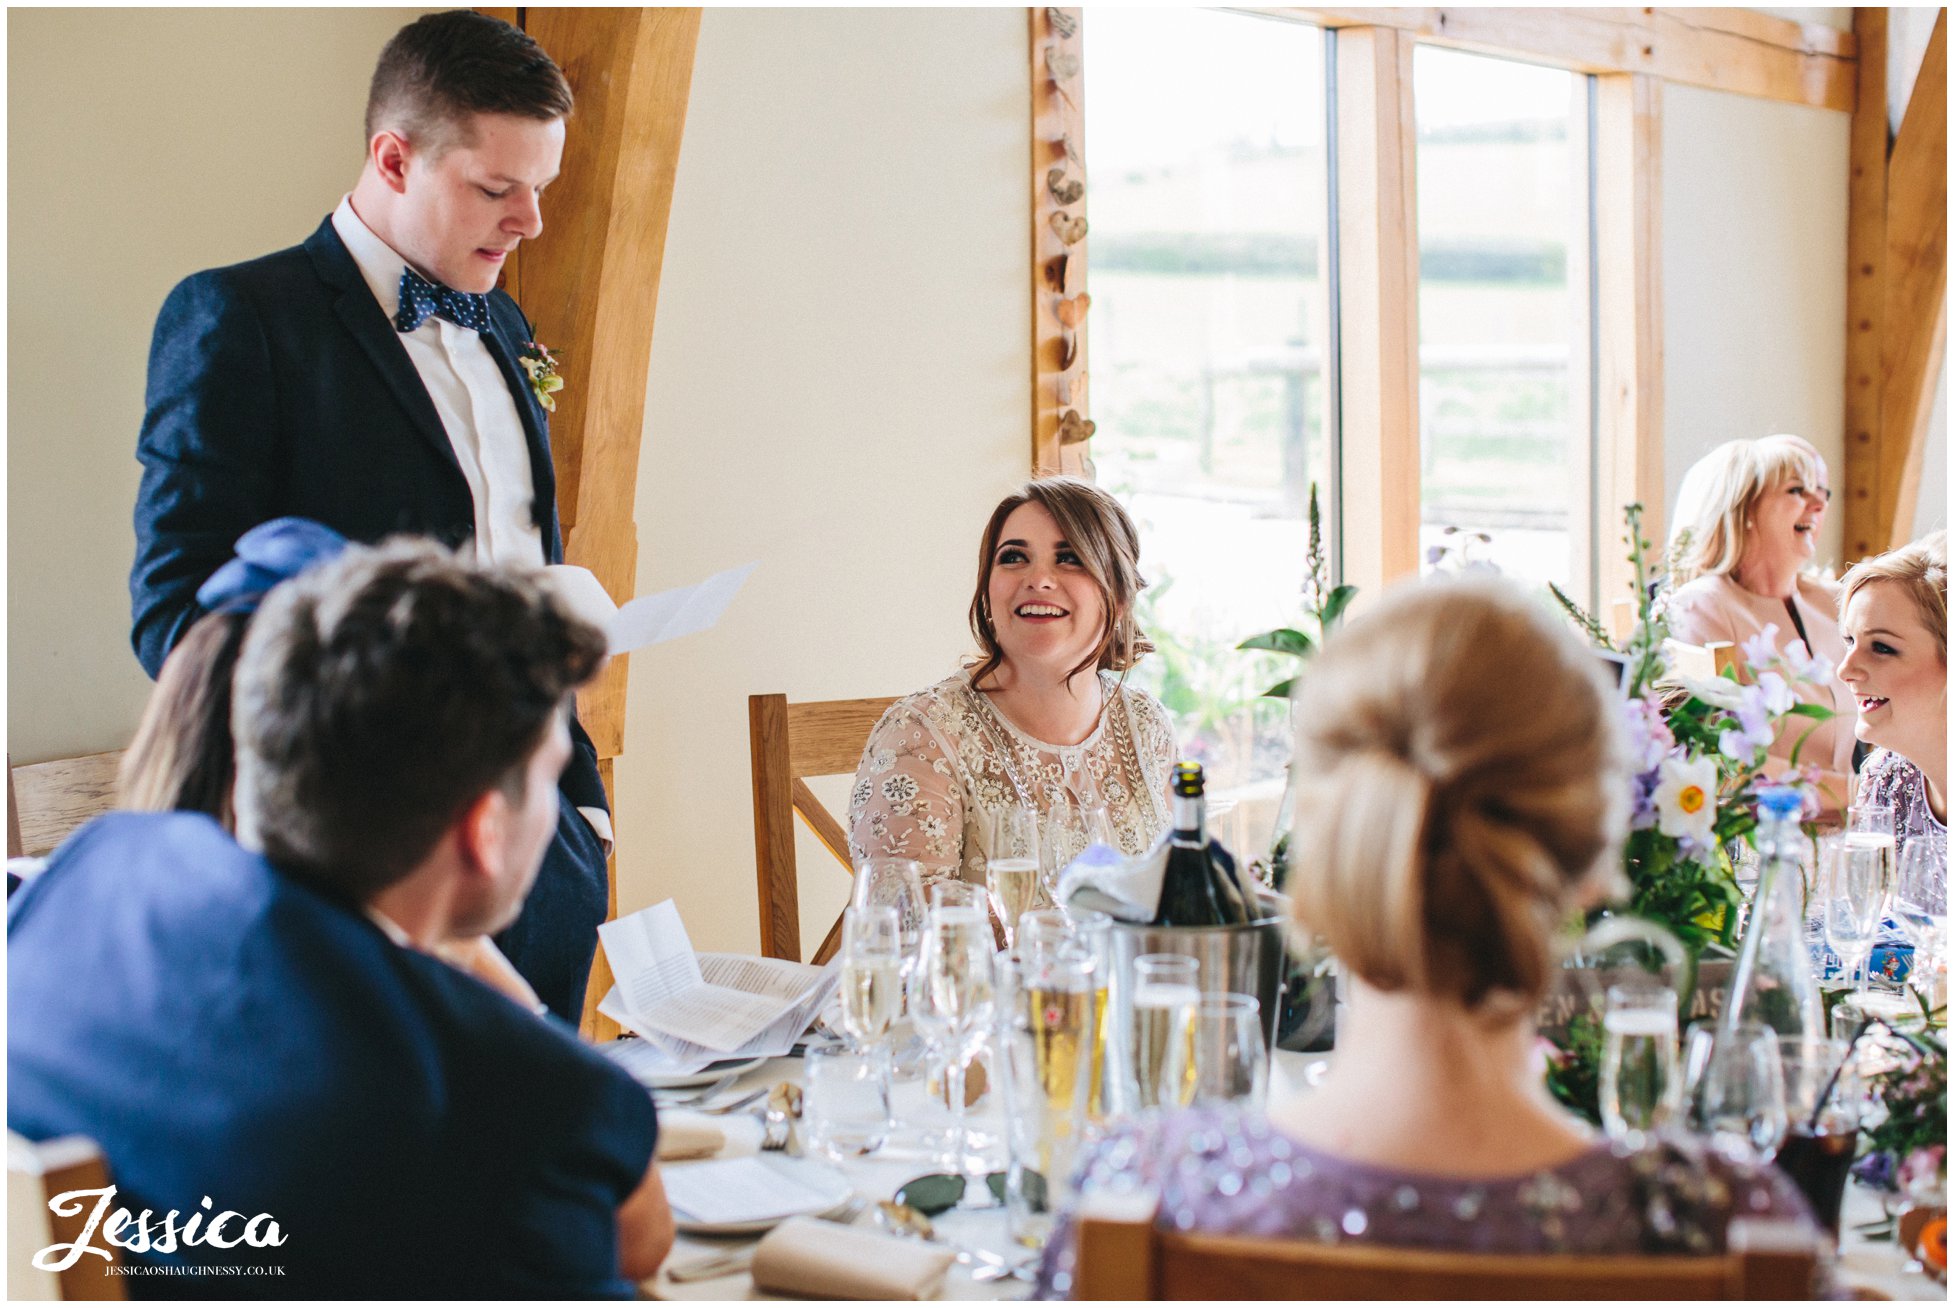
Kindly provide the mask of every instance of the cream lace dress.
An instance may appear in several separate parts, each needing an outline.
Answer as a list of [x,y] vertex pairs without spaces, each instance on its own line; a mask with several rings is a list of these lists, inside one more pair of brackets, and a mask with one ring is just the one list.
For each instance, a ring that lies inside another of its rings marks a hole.
[[1043,815],[1059,801],[1106,810],[1119,845],[1129,854],[1142,853],[1171,821],[1165,793],[1176,752],[1175,732],[1164,708],[1147,693],[1121,685],[1115,674],[1100,672],[1105,708],[1092,734],[1075,746],[1057,746],[1035,739],[1012,725],[962,671],[930,688],[895,702],[872,732],[857,771],[849,808],[849,836],[852,858],[905,857],[921,863],[925,881],[952,877],[983,884],[990,815],[1008,806],[1033,806]]

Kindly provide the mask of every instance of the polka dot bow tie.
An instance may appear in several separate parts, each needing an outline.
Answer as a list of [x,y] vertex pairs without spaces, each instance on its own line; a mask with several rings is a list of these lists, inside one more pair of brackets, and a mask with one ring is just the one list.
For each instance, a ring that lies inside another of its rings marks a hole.
[[397,330],[403,333],[415,331],[430,317],[442,317],[462,327],[481,333],[488,333],[492,326],[485,295],[459,292],[424,278],[409,267],[402,274],[399,286],[399,308],[394,319]]

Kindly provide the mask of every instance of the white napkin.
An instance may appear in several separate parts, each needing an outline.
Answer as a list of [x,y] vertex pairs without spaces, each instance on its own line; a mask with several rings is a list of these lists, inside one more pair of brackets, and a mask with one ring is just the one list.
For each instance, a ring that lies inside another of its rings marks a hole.
[[956,1255],[952,1249],[806,1217],[796,1217],[782,1223],[762,1238],[755,1250],[751,1271],[755,1286],[765,1292],[818,1298],[879,1301],[937,1298]]
[[719,1153],[726,1143],[725,1131],[710,1123],[696,1120],[678,1120],[661,1116],[656,1143],[656,1158],[660,1161],[677,1161],[707,1158]]
[[1146,853],[1129,859],[1109,846],[1096,843],[1087,847],[1059,875],[1056,895],[1060,902],[1070,907],[1103,911],[1118,920],[1143,923],[1152,921],[1157,912],[1172,832],[1164,832]]

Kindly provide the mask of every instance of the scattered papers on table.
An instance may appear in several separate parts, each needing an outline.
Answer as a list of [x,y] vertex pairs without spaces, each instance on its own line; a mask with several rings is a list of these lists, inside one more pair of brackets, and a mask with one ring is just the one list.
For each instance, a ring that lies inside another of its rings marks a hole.
[[819,1186],[783,1168],[776,1168],[755,1157],[693,1163],[660,1171],[667,1197],[674,1212],[697,1224],[733,1224],[757,1222],[825,1211],[847,1197],[846,1183],[840,1183],[839,1194],[833,1186]]
[[655,1047],[664,1065],[653,1068],[651,1055],[638,1055],[647,1069],[628,1068],[637,1076],[688,1074],[720,1059],[784,1056],[807,1029],[836,986],[837,969],[741,955],[695,954],[674,903],[668,900],[598,928],[616,983],[598,1008]]
[[591,571],[575,565],[551,565],[543,569],[559,595],[577,614],[607,632],[609,652],[615,655],[707,630],[716,624],[755,565],[751,563],[714,574],[695,584],[635,598],[620,608]]

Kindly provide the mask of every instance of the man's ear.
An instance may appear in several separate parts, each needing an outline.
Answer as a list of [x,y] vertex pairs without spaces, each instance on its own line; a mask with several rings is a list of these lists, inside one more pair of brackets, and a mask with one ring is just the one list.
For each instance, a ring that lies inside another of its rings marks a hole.
[[369,160],[376,172],[389,188],[403,194],[406,187],[406,170],[413,153],[412,146],[404,137],[391,129],[383,129],[375,134],[369,143]]
[[500,867],[508,837],[510,815],[508,801],[499,788],[492,787],[483,793],[464,810],[455,827],[457,850],[466,869],[471,873],[479,872],[492,877],[496,868]]

